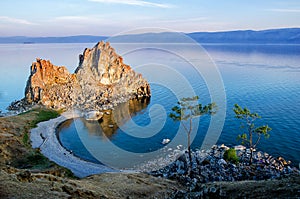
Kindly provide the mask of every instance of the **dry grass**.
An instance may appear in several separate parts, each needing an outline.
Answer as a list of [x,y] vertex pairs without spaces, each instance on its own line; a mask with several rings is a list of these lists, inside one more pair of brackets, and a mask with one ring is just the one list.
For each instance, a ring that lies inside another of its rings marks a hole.
[[0,164],[2,167],[11,166],[20,169],[26,169],[43,172],[49,172],[49,170],[61,170],[64,175],[69,175],[72,173],[70,171],[61,167],[50,161],[39,152],[39,150],[31,148],[30,137],[30,129],[35,127],[37,123],[51,119],[59,116],[61,114],[57,111],[44,109],[38,108],[40,109],[34,109],[19,115],[7,117],[0,118]]

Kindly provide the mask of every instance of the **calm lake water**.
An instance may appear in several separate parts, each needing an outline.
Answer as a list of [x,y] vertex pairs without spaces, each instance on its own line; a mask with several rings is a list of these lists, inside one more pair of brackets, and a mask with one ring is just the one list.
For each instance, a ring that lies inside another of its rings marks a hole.
[[[225,89],[226,99],[226,116],[224,125],[217,143],[224,143],[229,146],[237,145],[236,137],[241,132],[239,121],[235,119],[232,109],[235,102],[240,105],[260,114],[263,118],[258,120],[258,124],[268,124],[272,129],[270,138],[266,140],[262,139],[258,149],[269,153],[275,156],[282,156],[298,166],[300,158],[300,45],[251,45],[207,44],[203,46],[207,51],[213,65],[215,64],[221,75]],[[145,48],[141,50],[131,51],[123,55],[125,63],[130,65],[148,79],[159,76],[165,82],[151,81],[152,96],[150,101],[142,103],[133,101],[118,106],[110,115],[106,115],[102,122],[88,122],[80,118],[67,121],[58,128],[60,141],[67,149],[72,150],[74,154],[91,161],[98,162],[91,154],[100,153],[113,160],[122,162],[136,161],[134,158],[130,160],[124,159],[112,149],[114,145],[128,152],[141,154],[156,151],[163,147],[162,140],[167,138],[171,140],[178,135],[179,124],[166,117],[178,100],[174,87],[178,88],[181,97],[185,95],[185,88],[180,80],[176,81],[171,81],[175,71],[186,80],[196,94],[200,96],[200,101],[204,104],[210,103],[211,99],[206,79],[198,74],[188,61],[182,57],[161,50],[150,48]],[[0,88],[0,108],[3,112],[11,101],[22,98],[31,63],[38,57],[51,60],[54,65],[65,65],[70,71],[74,71],[78,64],[78,56],[87,47],[91,47],[95,44],[13,44],[5,45],[1,44],[0,49],[0,70],[2,74]],[[201,146],[212,117],[205,116],[200,119],[198,131],[196,132],[192,147],[197,149]],[[171,48],[185,48],[190,49],[190,54],[197,54],[191,47],[175,46]],[[198,60],[193,57],[193,62],[203,63],[203,56],[201,55]],[[181,131],[179,139],[185,145],[185,136]],[[118,53],[120,47],[113,45]],[[150,70],[144,69],[148,67],[154,67]],[[206,68],[210,70],[210,63]],[[147,127],[147,131],[143,131],[144,127]],[[169,70],[158,70],[164,68]],[[219,107],[224,111],[224,107]]]

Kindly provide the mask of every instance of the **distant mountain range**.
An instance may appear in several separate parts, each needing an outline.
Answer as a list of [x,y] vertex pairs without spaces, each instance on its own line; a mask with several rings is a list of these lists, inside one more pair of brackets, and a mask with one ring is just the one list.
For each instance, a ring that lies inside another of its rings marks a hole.
[[198,42],[203,43],[255,43],[259,44],[264,43],[273,43],[296,44],[300,44],[300,28],[288,28],[286,29],[276,29],[257,31],[250,30],[242,31],[215,32],[213,33],[198,32],[186,34]]
[[95,43],[101,40],[105,40],[107,39],[112,42],[130,43],[134,42],[151,43],[181,43],[192,42],[192,40],[183,38],[182,34],[186,35],[200,43],[242,43],[265,44],[300,44],[300,28],[287,28],[283,29],[274,29],[258,31],[248,30],[231,31],[221,32],[205,32],[183,33],[168,32],[160,33],[147,33],[132,35],[123,35],[112,38],[104,36],[97,36],[83,35],[77,36],[55,37],[26,37],[22,36],[10,37],[0,37],[0,43],[22,43],[26,44],[35,43]]

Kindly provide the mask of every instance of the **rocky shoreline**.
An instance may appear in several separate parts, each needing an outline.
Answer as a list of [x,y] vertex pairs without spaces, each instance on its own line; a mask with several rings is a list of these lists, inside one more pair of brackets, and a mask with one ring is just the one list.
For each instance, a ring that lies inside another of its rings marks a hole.
[[187,152],[181,155],[176,161],[164,168],[149,173],[154,176],[178,181],[183,185],[188,187],[189,191],[181,191],[174,193],[174,198],[180,197],[186,197],[192,195],[199,197],[212,193],[214,194],[218,193],[220,197],[224,196],[221,190],[214,187],[210,189],[203,185],[203,183],[216,182],[229,182],[253,180],[257,181],[275,179],[281,179],[292,176],[299,176],[300,172],[298,168],[292,166],[290,161],[286,161],[283,157],[273,157],[267,153],[259,151],[255,151],[253,155],[253,163],[249,165],[250,154],[250,150],[240,145],[235,147],[239,159],[239,163],[234,163],[224,160],[224,152],[230,148],[224,145],[214,145],[211,149],[205,150],[197,150],[192,152],[192,169],[190,170],[188,165],[190,164]]

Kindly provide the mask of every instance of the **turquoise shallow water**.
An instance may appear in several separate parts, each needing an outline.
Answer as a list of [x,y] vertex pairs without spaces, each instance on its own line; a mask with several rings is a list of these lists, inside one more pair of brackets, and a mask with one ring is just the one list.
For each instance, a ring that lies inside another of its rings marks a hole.
[[[225,88],[227,106],[225,124],[217,143],[221,144],[234,145],[238,144],[236,138],[240,131],[239,127],[240,123],[234,117],[232,109],[235,103],[246,106],[251,110],[259,113],[263,117],[257,124],[268,124],[272,129],[270,139],[262,140],[258,148],[275,156],[282,156],[290,160],[297,166],[300,161],[300,114],[300,46],[292,45],[208,45],[203,45],[220,72]],[[152,97],[149,103],[139,108],[130,110],[132,119],[136,125],[143,127],[152,124],[147,132],[140,132],[139,138],[127,134],[127,130],[135,127],[125,118],[120,125],[123,129],[116,128],[116,124],[112,129],[106,128],[104,123],[87,123],[83,120],[77,119],[62,125],[59,129],[59,136],[63,145],[74,152],[75,154],[91,161],[96,161],[83,146],[88,143],[100,153],[108,153],[112,143],[126,151],[143,154],[163,148],[162,139],[168,138],[172,140],[178,131],[180,125],[167,118],[163,118],[160,111],[155,111],[159,104],[167,114],[176,103],[177,99],[172,90],[168,86],[151,83]],[[0,45],[0,68],[2,76],[0,88],[0,107],[2,111],[11,101],[22,97],[26,80],[29,74],[29,66],[36,56],[52,60],[55,65],[66,65],[72,72],[76,67],[78,54],[82,52],[84,48],[93,46],[93,44],[46,44],[24,45]],[[155,64],[159,59],[161,65],[166,65],[177,71],[186,78],[203,104],[209,103],[211,99],[205,82],[201,76],[197,75],[191,65],[181,58],[153,49],[146,49],[124,56],[125,62],[138,70],[142,60],[147,60],[148,65]],[[199,127],[194,140],[192,147],[197,148],[201,146],[211,118],[206,116],[200,119]],[[158,70],[152,72],[167,79],[171,74],[161,74]],[[180,138],[183,144],[187,141],[183,134]],[[115,109],[122,113],[127,106]],[[180,88],[182,83],[178,82],[174,84]],[[164,121],[162,127],[159,121]],[[120,160],[116,154],[116,161]],[[198,62],[202,61],[200,56]],[[111,158],[115,157],[110,154]],[[147,78],[147,74],[143,74]]]

